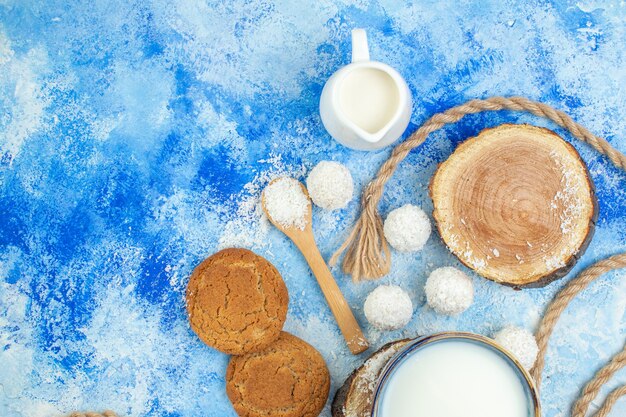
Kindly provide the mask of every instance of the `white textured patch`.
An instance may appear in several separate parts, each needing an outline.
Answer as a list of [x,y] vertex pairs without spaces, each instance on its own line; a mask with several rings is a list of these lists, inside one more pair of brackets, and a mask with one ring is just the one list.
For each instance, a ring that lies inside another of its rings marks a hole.
[[[3,277],[0,275],[0,413],[4,417],[42,417],[52,415],[60,411],[47,402],[33,397],[31,375],[35,369],[41,365],[36,359],[36,350],[28,344],[33,340],[33,331],[27,319],[26,311],[29,300],[27,296],[21,294],[15,285],[11,285],[2,281]],[[0,274],[3,274],[7,269],[7,263],[15,262],[16,251],[0,259]]]
[[[147,63],[139,68],[123,62],[119,62],[114,65],[111,86],[104,97],[115,117],[108,120],[100,129],[111,130],[118,130],[124,137],[128,144],[147,150],[160,138],[159,133],[169,126],[171,111],[168,105],[174,89],[172,73],[158,66]],[[116,128],[107,127],[113,122]],[[129,135],[136,140],[128,141]]]
[[243,247],[250,248],[268,246],[267,235],[271,226],[263,212],[260,199],[262,190],[275,178],[286,176],[296,178],[302,177],[306,171],[304,166],[286,164],[280,154],[271,154],[268,159],[259,161],[261,165],[267,165],[266,169],[257,174],[253,180],[245,185],[239,196],[237,206],[233,215],[225,216],[226,222],[224,230],[219,239],[219,248],[232,247]]
[[237,133],[237,124],[229,120],[223,115],[215,111],[214,107],[209,101],[199,100],[197,104],[199,108],[197,119],[199,126],[205,129],[206,133],[202,141],[196,145],[201,148],[211,148],[221,146],[228,148],[230,152],[230,158],[239,163],[245,163],[247,156],[247,149],[245,139]]
[[49,102],[49,97],[43,86],[43,77],[48,67],[48,58],[46,52],[40,48],[34,48],[23,54],[17,54],[12,50],[10,40],[0,31],[0,156],[11,161],[16,157],[25,141],[32,135],[44,127],[44,111]]
[[[91,321],[87,327],[81,330],[85,337],[85,349],[93,349],[92,365],[94,369],[90,376],[81,373],[74,379],[68,379],[59,396],[64,409],[113,409],[123,415],[149,415],[154,399],[158,395],[161,408],[172,412],[187,408],[189,404],[196,403],[198,407],[210,407],[211,396],[205,394],[203,399],[196,397],[205,390],[201,383],[191,389],[184,389],[184,381],[188,378],[197,381],[223,374],[225,365],[222,355],[215,361],[215,352],[198,341],[184,324],[170,329],[161,329],[161,313],[158,307],[140,302],[135,298],[133,286],[120,287],[115,284],[102,291]],[[204,357],[201,363],[193,360]]]
[[210,3],[196,0],[183,0],[163,8],[163,19],[182,39],[169,45],[168,53],[174,58],[184,56],[194,69],[200,80],[225,88],[231,93],[251,97],[256,93],[284,94],[294,97],[300,94],[305,75],[313,73],[317,45],[327,37],[327,29],[322,25],[336,13],[336,8],[327,3],[319,2],[310,3],[306,11],[307,19],[301,19],[303,12],[300,5],[287,1],[275,3],[255,2],[244,3],[222,2]]
[[[176,188],[169,196],[162,196],[157,199],[153,212],[155,228],[169,227],[173,232],[175,243],[184,245],[184,251],[187,255],[197,257],[206,255],[214,240],[215,225],[222,214],[219,206],[213,204],[210,193],[196,193]],[[211,211],[208,206],[213,206]]]

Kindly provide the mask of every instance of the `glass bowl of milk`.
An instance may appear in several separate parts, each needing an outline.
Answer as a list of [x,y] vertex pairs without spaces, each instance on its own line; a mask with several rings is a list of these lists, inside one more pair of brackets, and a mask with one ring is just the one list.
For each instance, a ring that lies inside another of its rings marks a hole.
[[514,357],[491,339],[471,333],[449,332],[419,338],[410,343],[393,357],[383,370],[375,392],[371,417],[541,417],[538,394],[530,375]]

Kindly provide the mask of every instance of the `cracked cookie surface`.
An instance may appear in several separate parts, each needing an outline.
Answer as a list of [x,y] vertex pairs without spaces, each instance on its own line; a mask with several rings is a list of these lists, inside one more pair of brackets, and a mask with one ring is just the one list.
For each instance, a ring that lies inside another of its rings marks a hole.
[[242,417],[317,417],[327,401],[330,385],[329,373],[323,358],[315,348],[297,337],[282,331],[278,339],[262,351],[231,357],[226,373],[226,388],[227,394],[237,414]]
[[273,342],[279,336],[286,318],[288,299],[287,289],[277,269],[267,260],[246,249],[230,248],[218,252],[206,259],[196,267],[191,276],[187,288],[187,309],[191,327],[201,340],[210,346],[228,354],[238,355],[263,349]]

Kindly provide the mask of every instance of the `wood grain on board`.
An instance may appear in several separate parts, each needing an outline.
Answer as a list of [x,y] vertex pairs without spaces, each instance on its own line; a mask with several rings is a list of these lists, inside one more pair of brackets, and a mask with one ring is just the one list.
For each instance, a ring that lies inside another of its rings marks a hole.
[[519,288],[542,286],[566,274],[585,250],[593,234],[597,215],[597,203],[592,182],[585,165],[576,150],[555,133],[547,129],[528,125],[505,124],[482,132],[460,144],[453,154],[439,166],[431,181],[430,191],[434,206],[433,214],[441,237],[450,250],[466,265],[484,277],[499,283]]

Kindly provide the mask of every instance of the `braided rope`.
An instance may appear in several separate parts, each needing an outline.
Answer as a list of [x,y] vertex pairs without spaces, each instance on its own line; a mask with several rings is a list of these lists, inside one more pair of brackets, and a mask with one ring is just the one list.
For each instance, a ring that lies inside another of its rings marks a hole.
[[377,208],[386,183],[391,178],[397,167],[412,149],[422,144],[431,133],[441,129],[447,125],[456,123],[466,115],[489,111],[509,110],[514,111],[526,111],[549,120],[566,129],[575,137],[587,143],[606,156],[617,166],[626,170],[626,156],[615,149],[605,140],[593,134],[565,113],[555,109],[548,105],[521,97],[493,97],[483,100],[476,99],[434,115],[406,140],[395,147],[390,157],[380,168],[376,176],[367,186],[362,197],[362,213],[348,237],[330,259],[330,264],[334,266],[344,251],[343,270],[351,275],[354,281],[379,278],[389,272],[391,265],[390,252],[383,234],[383,222]]
[[[626,345],[623,350],[612,358],[593,378],[584,388],[582,394],[576,402],[573,408],[572,417],[585,417],[591,402],[598,394],[603,385],[618,371],[626,365]],[[610,407],[606,412],[607,414],[610,410]],[[604,404],[602,408],[606,408]]]
[[603,405],[593,417],[606,417],[609,413],[616,401],[626,394],[626,385],[623,385],[612,392],[608,395]]
[[[621,253],[607,258],[596,263],[585,270],[568,284],[554,299],[547,309],[536,334],[539,351],[536,363],[531,372],[538,390],[540,389],[548,344],[549,339],[561,314],[574,298],[591,283],[604,274],[613,270],[626,267],[626,253]],[[623,350],[612,358],[592,379],[584,388],[580,397],[573,406],[572,417],[584,417],[592,400],[597,396],[602,386],[619,370],[626,366],[626,345]],[[596,415],[598,417],[606,417],[613,405],[622,395],[626,394],[626,386],[622,386],[609,395]]]

